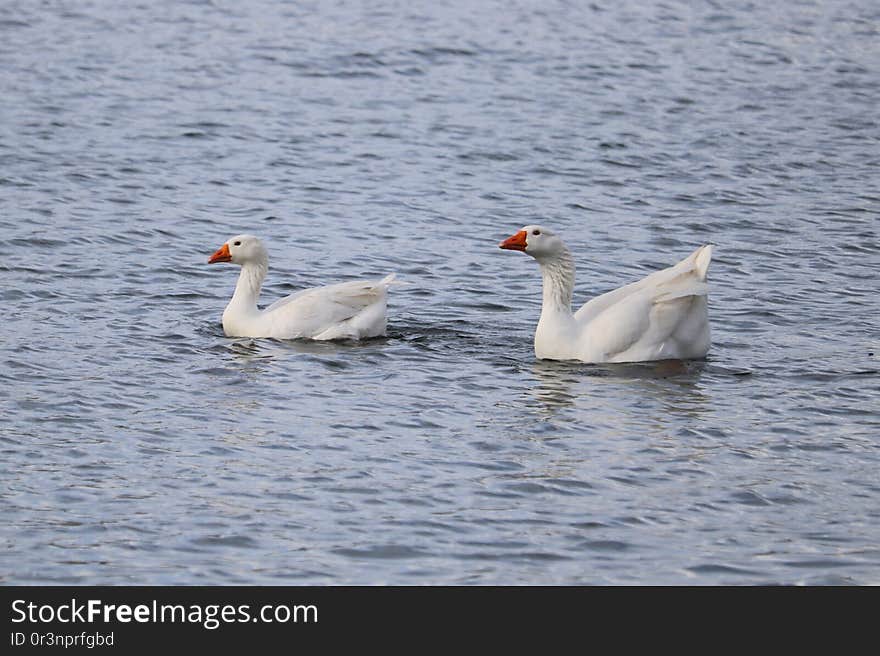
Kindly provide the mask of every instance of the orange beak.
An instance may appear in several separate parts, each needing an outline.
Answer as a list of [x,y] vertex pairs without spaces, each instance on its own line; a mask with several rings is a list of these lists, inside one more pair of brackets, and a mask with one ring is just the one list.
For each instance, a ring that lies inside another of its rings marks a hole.
[[521,251],[525,252],[527,245],[527,235],[526,231],[522,230],[502,241],[498,246],[502,249]]
[[223,246],[219,248],[216,252],[212,254],[208,260],[209,264],[213,263],[222,262],[230,262],[232,258],[229,249],[228,244],[224,244]]

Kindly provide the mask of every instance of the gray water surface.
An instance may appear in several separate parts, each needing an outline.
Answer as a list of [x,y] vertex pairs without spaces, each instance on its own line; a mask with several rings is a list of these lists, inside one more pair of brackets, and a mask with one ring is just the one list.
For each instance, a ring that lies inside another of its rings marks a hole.
[[[0,583],[12,584],[880,584],[880,326],[878,213],[880,209],[880,6],[875,2],[555,2],[116,2],[0,4],[0,300]],[[498,240],[535,221],[563,234],[578,263],[575,305],[681,259],[703,242],[718,245],[710,273],[713,346],[707,361],[605,366],[535,361],[531,342],[540,309],[540,275],[531,258],[497,249]],[[271,251],[265,303],[304,287],[395,272],[409,284],[392,290],[388,337],[360,343],[311,343],[226,338],[218,321],[235,283],[236,267],[204,262],[230,235],[246,231],[261,235]]]

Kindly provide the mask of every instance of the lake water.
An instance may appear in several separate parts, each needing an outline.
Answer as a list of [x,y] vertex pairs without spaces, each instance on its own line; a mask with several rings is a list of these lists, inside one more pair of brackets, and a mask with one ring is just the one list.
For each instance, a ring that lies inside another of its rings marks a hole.
[[[479,2],[90,1],[0,4],[0,225],[2,229],[0,355],[0,583],[31,584],[880,584],[880,220],[880,5],[874,1]],[[536,361],[531,344],[540,309],[540,276],[532,258],[497,249],[497,241],[536,221],[562,233],[579,264],[574,304],[674,263],[705,242],[717,244],[710,273],[713,346],[706,362],[603,366]],[[205,261],[230,235],[246,231],[262,236],[271,253],[265,303],[303,287],[396,272],[407,284],[391,291],[388,337],[360,343],[316,343],[226,338],[219,324],[238,269]]]

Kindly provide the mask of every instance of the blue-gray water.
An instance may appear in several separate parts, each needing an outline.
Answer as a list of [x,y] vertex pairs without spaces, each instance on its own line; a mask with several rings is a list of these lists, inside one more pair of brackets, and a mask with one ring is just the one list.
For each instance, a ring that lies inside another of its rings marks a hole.
[[[799,584],[880,584],[880,331],[878,213],[880,209],[880,6],[874,1],[471,2],[119,2],[5,2],[0,5],[0,300],[0,582],[7,584]],[[532,221],[554,226],[578,259],[577,303],[675,262],[703,242],[718,245],[711,269],[713,348],[706,362],[600,367],[535,361],[531,342],[540,307],[540,276],[531,258],[497,249],[497,241]],[[218,324],[238,269],[204,262],[230,236],[245,230],[264,237],[272,257],[265,302],[306,286],[395,272],[409,284],[392,290],[388,337],[359,344],[319,344],[226,338]]]

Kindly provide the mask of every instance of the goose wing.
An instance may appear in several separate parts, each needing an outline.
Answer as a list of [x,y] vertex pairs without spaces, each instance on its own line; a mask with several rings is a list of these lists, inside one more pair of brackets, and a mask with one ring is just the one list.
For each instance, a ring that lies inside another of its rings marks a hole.
[[712,250],[712,246],[703,246],[674,266],[652,274],[641,280],[593,299],[582,307],[574,316],[583,327],[583,337],[592,349],[599,349],[607,361],[635,361],[668,358],[702,357],[708,347],[708,322],[706,308],[708,285],[705,281]]
[[371,312],[371,325],[381,320],[384,328],[386,293],[394,278],[393,274],[379,281],[354,281],[307,289],[278,300],[264,310],[263,318],[272,325],[272,332],[275,336],[292,338],[307,337],[325,339],[369,336],[360,333],[364,327],[347,325],[374,305],[377,311]]

